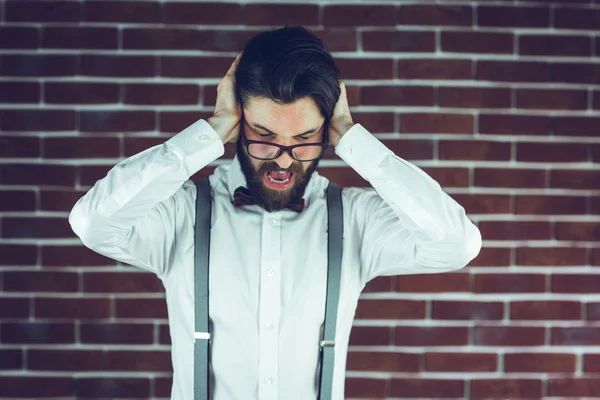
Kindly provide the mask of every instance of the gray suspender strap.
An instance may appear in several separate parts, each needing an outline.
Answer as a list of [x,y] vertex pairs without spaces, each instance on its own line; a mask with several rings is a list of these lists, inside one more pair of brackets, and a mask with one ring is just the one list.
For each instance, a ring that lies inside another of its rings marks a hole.
[[[208,296],[209,264],[211,214],[211,197],[208,177],[196,182],[197,192],[195,234],[195,268],[194,272],[195,288],[194,376],[194,400],[208,400],[209,367],[208,356],[210,335],[208,331]],[[341,274],[342,245],[343,235],[343,216],[340,186],[330,182],[327,191],[328,219],[328,270],[326,304],[323,339],[320,344],[321,352],[321,375],[319,393],[319,400],[332,400],[334,356],[334,349]]]
[[341,186],[330,182],[327,191],[328,217],[328,270],[326,303],[323,339],[321,343],[321,374],[320,387],[318,400],[331,400],[332,396],[334,361],[334,350],[341,275],[341,270],[343,231],[343,216],[341,194]]
[[208,299],[210,235],[211,221],[211,194],[209,180],[206,178],[196,182],[197,192],[195,226],[195,253],[194,258],[195,262],[194,275],[195,317],[194,348],[194,400],[208,400],[209,364],[208,360],[210,339],[209,328],[209,308]]

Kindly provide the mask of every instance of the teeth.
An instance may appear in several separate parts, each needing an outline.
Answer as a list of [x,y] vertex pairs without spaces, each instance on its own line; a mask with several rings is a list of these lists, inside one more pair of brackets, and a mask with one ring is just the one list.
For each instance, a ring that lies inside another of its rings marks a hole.
[[274,179],[268,174],[267,175],[268,179],[272,182],[279,184],[283,184],[289,182],[290,178],[286,178],[288,179],[282,181]]

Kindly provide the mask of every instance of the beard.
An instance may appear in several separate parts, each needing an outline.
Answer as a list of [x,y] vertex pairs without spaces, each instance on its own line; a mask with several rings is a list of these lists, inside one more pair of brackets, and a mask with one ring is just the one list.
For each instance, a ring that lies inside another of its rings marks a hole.
[[305,172],[302,165],[303,164],[296,160],[285,170],[294,174],[294,181],[291,187],[281,190],[275,190],[266,186],[263,179],[265,173],[284,170],[273,160],[262,160],[258,170],[255,169],[242,143],[242,139],[239,138],[236,145],[236,153],[241,166],[242,171],[246,179],[248,189],[251,195],[257,200],[258,204],[268,212],[282,211],[288,203],[300,201],[303,197],[308,183],[315,170],[317,169],[320,158],[312,161]]

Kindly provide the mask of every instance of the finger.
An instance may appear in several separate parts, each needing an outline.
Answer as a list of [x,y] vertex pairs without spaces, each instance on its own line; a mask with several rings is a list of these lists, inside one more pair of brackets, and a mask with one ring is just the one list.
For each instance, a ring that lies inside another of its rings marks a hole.
[[237,66],[239,62],[240,57],[242,53],[239,53],[234,60],[232,64],[226,74],[227,75],[233,76],[235,73]]

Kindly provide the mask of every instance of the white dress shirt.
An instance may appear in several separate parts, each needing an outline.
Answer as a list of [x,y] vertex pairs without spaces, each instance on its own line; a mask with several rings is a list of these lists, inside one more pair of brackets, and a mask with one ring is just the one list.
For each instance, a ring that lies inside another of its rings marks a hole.
[[[211,233],[210,270],[211,398],[217,400],[316,400],[319,381],[319,346],[324,318],[327,264],[327,207],[325,195],[328,180],[315,172],[307,185],[305,196],[306,208],[300,213],[288,210],[268,213],[258,205],[235,207],[231,201],[235,188],[247,185],[237,157],[231,163],[217,167],[210,179],[213,198]],[[68,218],[72,228],[86,246],[101,254],[157,274],[165,286],[172,346],[173,380],[171,399],[193,400],[194,266],[194,231],[196,187],[189,177],[225,153],[219,136],[206,121],[200,120],[161,145],[154,146],[119,163],[76,203]],[[335,352],[333,399],[343,400],[347,347],[359,295],[368,281],[380,275],[439,273],[462,268],[480,252],[481,240],[479,230],[466,216],[463,207],[442,191],[438,183],[417,167],[397,156],[359,124],[355,124],[339,141],[334,151],[375,189],[345,188],[342,193],[344,233],[342,269]]]

